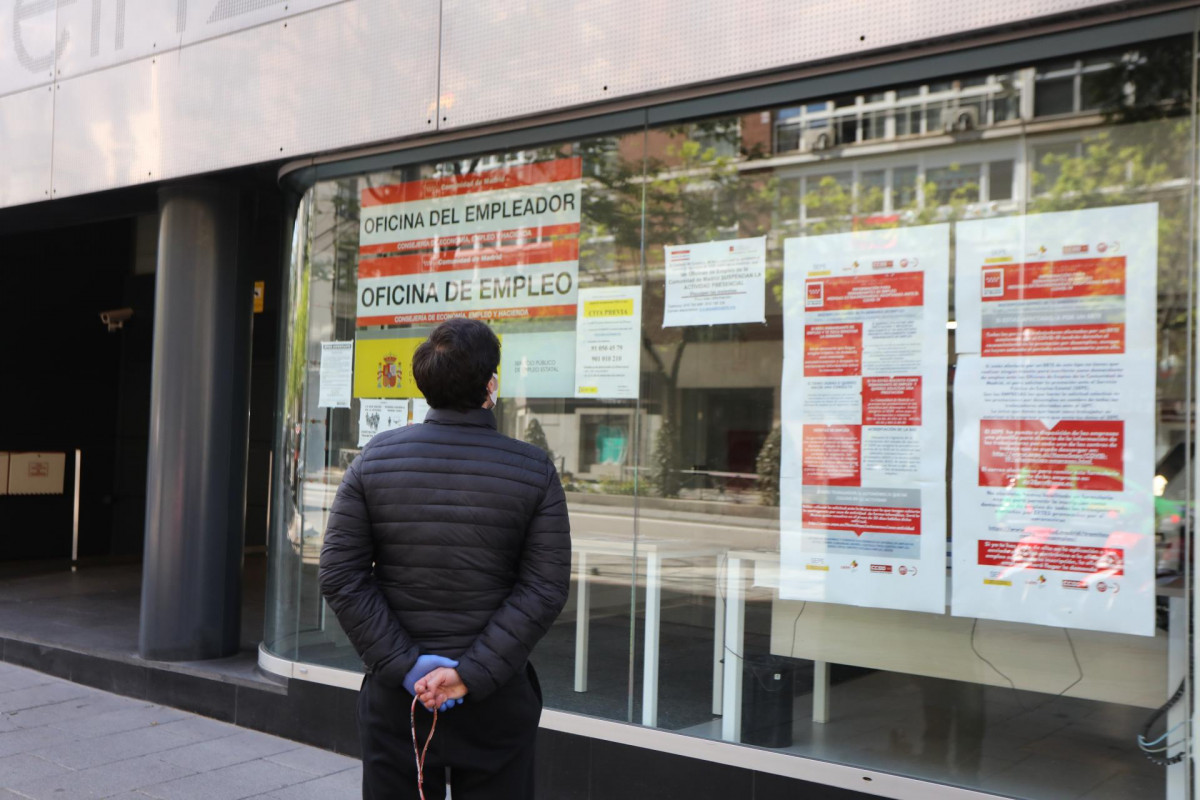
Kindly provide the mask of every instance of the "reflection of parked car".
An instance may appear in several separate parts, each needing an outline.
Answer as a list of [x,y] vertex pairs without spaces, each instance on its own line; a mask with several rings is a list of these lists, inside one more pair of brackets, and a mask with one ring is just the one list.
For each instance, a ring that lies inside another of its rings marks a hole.
[[1187,500],[1190,481],[1190,458],[1187,447],[1181,443],[1172,448],[1158,463],[1154,480],[1155,512],[1156,571],[1159,576],[1180,575],[1189,549],[1191,509]]

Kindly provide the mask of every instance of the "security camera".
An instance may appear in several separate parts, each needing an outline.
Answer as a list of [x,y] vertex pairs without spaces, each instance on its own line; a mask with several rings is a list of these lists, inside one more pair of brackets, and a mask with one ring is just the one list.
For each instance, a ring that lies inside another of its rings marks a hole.
[[106,325],[109,332],[113,332],[122,328],[125,322],[133,316],[133,310],[130,308],[117,309],[100,312],[99,316],[102,323]]

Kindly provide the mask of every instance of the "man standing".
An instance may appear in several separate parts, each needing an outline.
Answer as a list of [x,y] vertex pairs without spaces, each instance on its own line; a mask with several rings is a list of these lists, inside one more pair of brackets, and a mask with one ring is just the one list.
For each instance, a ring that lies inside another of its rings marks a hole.
[[[533,754],[542,696],[528,656],[560,612],[568,595],[571,551],[565,498],[555,467],[542,450],[498,433],[492,408],[495,404],[501,344],[488,326],[478,321],[454,318],[439,325],[413,355],[413,377],[431,407],[424,423],[376,435],[346,471],[332,508],[320,558],[320,589],[367,667],[357,710],[364,766],[363,799],[418,798],[410,714],[414,693],[430,708],[442,707],[424,771],[428,799],[444,797],[444,772],[449,769],[455,800],[516,800],[533,797]],[[417,711],[417,737],[425,742],[433,714]]]

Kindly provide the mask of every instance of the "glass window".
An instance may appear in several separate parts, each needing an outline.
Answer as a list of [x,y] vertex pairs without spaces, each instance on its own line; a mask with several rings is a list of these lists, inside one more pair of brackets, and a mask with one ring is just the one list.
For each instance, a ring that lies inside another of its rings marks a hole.
[[1014,160],[989,161],[988,166],[989,201],[1003,200],[1009,200],[1013,198]]
[[1035,86],[1034,103],[1034,114],[1038,117],[1073,113],[1076,109],[1075,84],[1074,75],[1065,77],[1050,79],[1038,79]]
[[1078,141],[1035,145],[1032,149],[1031,168],[1031,183],[1036,192],[1045,192],[1060,184],[1064,165],[1075,163],[1080,146]]
[[970,203],[979,201],[980,164],[952,164],[945,167],[929,168],[926,173],[926,184],[932,188],[932,193],[927,193],[926,197],[938,205],[949,205],[953,203]]
[[917,209],[920,188],[918,178],[918,169],[914,166],[893,168],[892,193],[892,208],[898,210],[902,209],[909,210]]
[[884,211],[886,188],[887,190],[887,175],[885,170],[869,170],[861,173],[857,206],[860,214],[876,214]]
[[831,174],[811,174],[805,177],[805,193],[802,197],[806,220],[813,221],[829,217],[849,217],[853,207],[853,187],[852,172],[839,172]]
[[[757,133],[728,116],[518,150],[411,164],[319,182],[303,198],[293,244],[287,373],[275,488],[267,649],[284,657],[352,669],[358,660],[316,592],[316,564],[329,503],[346,467],[380,426],[419,423],[420,397],[403,394],[405,348],[450,312],[488,318],[504,347],[498,420],[501,431],[552,452],[569,497],[575,550],[571,600],[534,655],[548,707],[1026,800],[1187,797],[1188,708],[1169,701],[1190,671],[1188,624],[1193,422],[1190,332],[1195,265],[1193,44],[1190,34],[1128,50],[1006,66],[997,79],[946,77],[920,89],[877,87],[860,128],[856,98],[792,97],[784,108],[749,110],[743,118],[774,127],[774,154],[748,144]],[[894,119],[898,136],[941,131],[942,107],[1015,119],[1019,74],[1036,74],[1035,113],[1066,116],[1041,124],[995,126],[986,137],[954,136],[815,151],[803,137],[836,130],[845,144],[879,134],[878,119]],[[484,193],[517,188],[536,201],[569,192],[576,209],[521,224],[483,226]],[[321,343],[355,341],[355,394],[348,409],[319,405]],[[501,282],[447,296],[445,278],[464,269],[477,281],[507,269],[560,298],[501,304]],[[618,341],[600,341],[581,307],[608,291],[634,316]],[[445,230],[405,216],[404,199],[429,190]],[[549,263],[570,285],[529,279]],[[453,228],[470,207],[477,227]],[[924,121],[903,100],[927,102]]]

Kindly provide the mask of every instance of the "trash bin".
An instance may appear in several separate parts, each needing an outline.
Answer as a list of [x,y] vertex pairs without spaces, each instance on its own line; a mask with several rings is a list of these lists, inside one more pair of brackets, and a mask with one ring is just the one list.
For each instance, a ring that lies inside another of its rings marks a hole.
[[792,660],[774,655],[755,655],[745,657],[743,665],[742,714],[741,742],[748,744],[776,748],[789,747],[793,741],[793,709],[797,666]]

